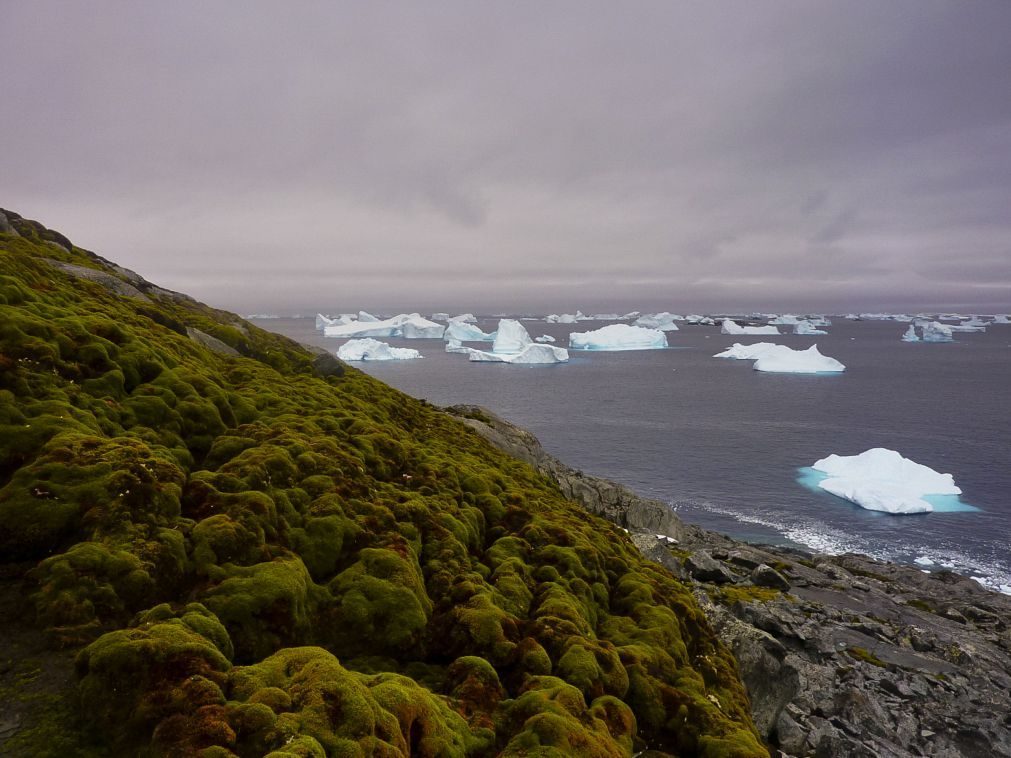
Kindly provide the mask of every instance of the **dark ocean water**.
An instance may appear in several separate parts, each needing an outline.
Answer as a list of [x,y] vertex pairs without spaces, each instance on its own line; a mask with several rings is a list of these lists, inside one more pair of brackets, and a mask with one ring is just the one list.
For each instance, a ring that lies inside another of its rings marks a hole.
[[[478,403],[535,433],[548,451],[576,468],[626,484],[642,494],[670,502],[685,520],[746,540],[800,545],[827,552],[855,551],[906,563],[918,558],[974,575],[992,587],[1011,588],[1011,325],[993,325],[983,334],[957,334],[953,344],[900,343],[906,324],[836,319],[827,336],[731,337],[720,335],[717,327],[684,327],[668,334],[669,350],[624,352],[571,352],[569,364],[533,367],[468,362],[466,356],[444,353],[442,340],[387,340],[391,345],[419,348],[424,360],[356,364],[396,388],[436,404]],[[873,447],[888,447],[919,463],[952,475],[975,511],[896,516],[868,511],[798,481],[800,469],[831,453],[853,455]],[[803,349],[816,342],[820,351],[847,364],[843,375],[767,375],[752,370],[752,362],[712,358],[735,341],[750,343],[765,340]],[[310,319],[266,319],[255,322],[265,328],[336,351],[343,341],[323,338]],[[565,347],[568,333],[598,328],[603,322],[557,325],[524,321],[532,336],[551,333]],[[494,330],[497,319],[481,319],[483,331]]]

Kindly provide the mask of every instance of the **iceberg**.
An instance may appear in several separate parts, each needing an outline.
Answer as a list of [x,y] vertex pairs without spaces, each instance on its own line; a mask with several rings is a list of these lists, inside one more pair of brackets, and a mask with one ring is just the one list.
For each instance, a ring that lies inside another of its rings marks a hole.
[[634,325],[652,329],[658,329],[662,331],[678,331],[679,327],[673,322],[676,320],[682,320],[680,316],[667,312],[655,313],[657,314],[645,315],[640,317],[634,321]]
[[1011,324],[1011,319],[1008,315],[1002,314],[998,314],[994,318],[993,324]]
[[334,321],[329,317],[319,313],[317,313],[315,320],[315,327],[317,330],[321,330],[325,328],[325,327],[334,323]]
[[737,342],[730,348],[720,353],[714,355],[713,357],[743,360],[756,360],[768,350],[783,347],[774,343],[761,342],[756,344],[746,345]]
[[529,333],[519,321],[512,319],[501,319],[493,341],[492,352],[503,354],[513,354],[523,352],[532,342]]
[[465,313],[447,319],[447,321],[452,322],[475,323],[477,322],[477,318],[471,313]]
[[367,312],[363,311],[359,311],[357,320],[361,322],[377,322],[381,320]]
[[709,317],[696,314],[690,314],[684,318],[686,323],[694,325],[715,325],[715,321]]
[[602,314],[595,314],[590,317],[589,316],[589,320],[597,320],[616,321],[622,319],[619,315],[615,313],[604,313]]
[[467,354],[470,350],[470,348],[463,346],[460,340],[453,339],[449,339],[446,344],[445,349],[445,353],[458,353]]
[[550,314],[544,319],[548,323],[571,324],[583,320],[587,320],[587,317],[582,314],[578,309],[575,314]]
[[759,356],[753,367],[757,371],[773,373],[793,373],[804,374],[827,373],[837,373],[845,370],[845,365],[835,359],[823,355],[817,350],[817,345],[813,345],[806,350],[794,350],[786,346],[778,345],[773,349],[768,349]]
[[448,313],[438,312],[440,313],[433,313],[430,318],[433,321],[448,321],[450,317]]
[[423,318],[417,313],[411,314],[401,314],[385,320],[367,321],[360,320],[346,324],[338,324],[324,327],[324,336],[342,338],[387,337],[422,338],[442,338],[445,328],[441,325]]
[[799,320],[794,324],[793,333],[795,335],[806,335],[810,336],[819,335],[827,335],[826,331],[816,328],[812,322],[807,320]]
[[553,364],[569,361],[568,353],[564,348],[560,348],[549,345],[530,343],[520,352],[508,354],[489,352],[468,348],[469,360],[473,362],[501,362],[511,364]]
[[774,325],[796,325],[800,320],[797,316],[790,314],[784,314],[769,319],[767,323]]
[[902,341],[907,342],[919,342],[920,339],[916,332],[914,324],[910,324],[906,332],[902,336]]
[[535,341],[539,343],[554,343],[556,340],[554,336],[548,335],[541,335],[543,336],[536,337]]
[[450,321],[442,337],[447,340],[453,339],[461,341],[492,341],[495,337],[494,333],[488,334],[484,333],[481,329],[469,323],[461,321]]
[[953,342],[952,331],[952,327],[948,325],[940,323],[939,321],[933,321],[922,325],[922,340],[925,342]]
[[816,462],[813,466],[815,470],[828,475],[818,486],[832,494],[850,501],[866,509],[895,514],[929,513],[934,507],[923,497],[931,495],[960,495],[961,491],[950,474],[943,474],[905,458],[896,451],[884,448],[874,448],[855,456],[831,455]]
[[980,333],[986,331],[986,325],[973,325],[969,322],[965,322],[963,323],[949,326],[950,330],[955,333]]
[[721,328],[721,334],[730,335],[776,335],[781,334],[775,326],[763,326],[765,327],[749,326],[743,327],[739,325],[731,319],[724,319]]
[[580,333],[569,333],[569,345],[570,349],[591,350],[607,350],[611,351],[626,350],[659,349],[667,347],[667,340],[663,331],[624,324],[613,324],[593,331]]
[[370,338],[350,340],[338,349],[337,356],[341,359],[347,361],[375,361],[416,359],[422,357],[421,353],[414,349],[392,347],[386,343]]

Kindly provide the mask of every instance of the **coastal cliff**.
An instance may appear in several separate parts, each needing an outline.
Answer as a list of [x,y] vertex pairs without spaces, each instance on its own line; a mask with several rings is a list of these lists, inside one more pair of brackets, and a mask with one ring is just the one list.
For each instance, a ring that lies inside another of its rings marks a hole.
[[0,716],[0,754],[16,756],[352,756],[631,755],[754,758],[769,755],[755,728],[736,662],[686,582],[643,555],[624,531],[569,499],[577,493],[493,446],[459,419],[316,352],[164,288],[75,245],[66,236],[8,211],[0,211]]
[[986,590],[972,580],[947,571],[927,572],[858,555],[827,556],[781,547],[750,545],[683,523],[666,503],[640,497],[623,486],[578,472],[548,454],[533,435],[483,408],[458,405],[448,409],[498,447],[532,465],[557,482],[561,490],[591,511],[628,530],[641,552],[687,582],[723,641],[734,651],[749,695],[754,721],[769,744],[786,756],[843,756],[853,758],[933,756],[976,758],[1011,755],[1011,598]]

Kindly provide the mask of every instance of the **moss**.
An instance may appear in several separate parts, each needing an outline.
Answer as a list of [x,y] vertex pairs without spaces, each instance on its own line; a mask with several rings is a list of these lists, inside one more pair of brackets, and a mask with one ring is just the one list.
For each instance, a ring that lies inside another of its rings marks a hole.
[[727,585],[707,588],[708,593],[715,602],[730,606],[738,602],[743,603],[758,602],[765,603],[780,599],[785,595],[778,589],[748,585]]
[[906,600],[906,604],[910,606],[929,613],[935,613],[937,612],[931,604],[924,600],[917,598]]
[[878,667],[887,668],[888,664],[883,661],[869,651],[860,647],[852,646],[847,649],[848,654],[854,659],[865,662]]

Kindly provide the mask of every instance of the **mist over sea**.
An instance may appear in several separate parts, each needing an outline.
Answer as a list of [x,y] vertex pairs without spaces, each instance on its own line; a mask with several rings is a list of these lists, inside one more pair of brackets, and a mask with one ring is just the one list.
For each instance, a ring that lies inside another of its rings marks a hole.
[[[957,334],[949,344],[901,343],[905,323],[835,319],[826,336],[730,337],[711,326],[684,326],[668,335],[667,350],[612,352],[571,352],[568,364],[529,367],[492,363],[470,363],[464,355],[444,353],[442,340],[383,339],[392,345],[420,349],[423,360],[357,363],[358,368],[409,394],[440,405],[480,404],[535,433],[548,451],[576,468],[626,484],[641,494],[669,502],[685,520],[744,540],[795,545],[827,552],[858,552],[887,559],[961,571],[992,587],[1011,590],[1011,325],[991,325],[985,334]],[[890,448],[917,462],[953,475],[965,502],[979,510],[896,516],[869,511],[802,483],[801,469],[830,454],[854,455],[874,447]],[[711,356],[737,342],[773,341],[800,349],[816,343],[820,351],[847,364],[843,374],[806,376],[756,373],[750,361],[717,360]],[[264,328],[334,351],[345,341],[322,337],[311,318],[273,318],[254,321]],[[530,335],[550,334],[565,348],[569,332],[600,328],[602,321],[563,325],[525,320]],[[477,323],[485,331],[494,331],[498,319],[487,317]]]

